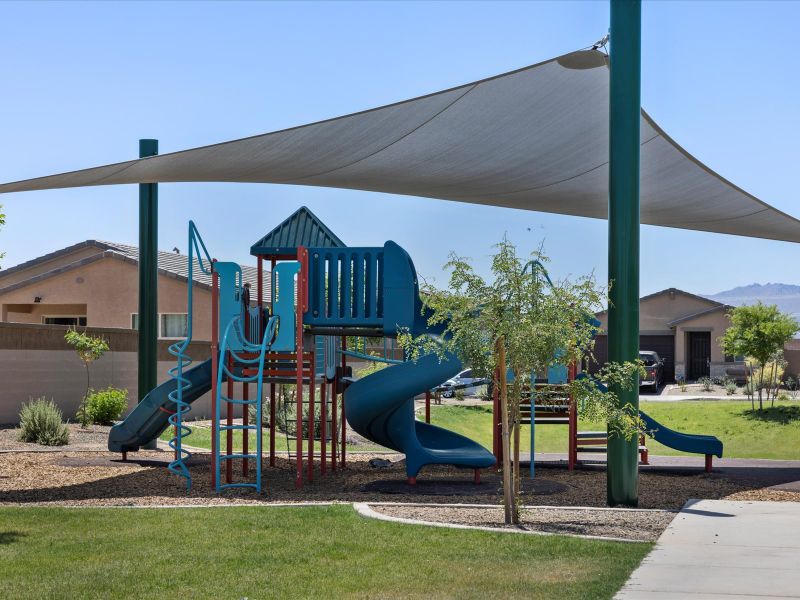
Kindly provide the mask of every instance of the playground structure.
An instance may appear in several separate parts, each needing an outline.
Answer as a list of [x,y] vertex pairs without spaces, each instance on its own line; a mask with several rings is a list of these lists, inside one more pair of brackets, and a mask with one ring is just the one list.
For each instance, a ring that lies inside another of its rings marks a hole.
[[[169,469],[192,485],[182,441],[192,431],[183,423],[190,404],[209,390],[212,396],[212,484],[218,491],[230,487],[262,488],[262,399],[264,386],[269,386],[269,465],[275,466],[276,417],[275,384],[295,385],[294,452],[297,488],[314,479],[315,439],[320,440],[320,474],[327,473],[329,441],[331,471],[346,464],[346,423],[367,439],[406,455],[406,470],[409,482],[415,483],[418,472],[427,464],[449,464],[477,471],[495,464],[492,453],[466,437],[414,419],[414,396],[427,392],[463,368],[456,356],[426,356],[414,361],[382,360],[396,364],[354,382],[347,364],[348,355],[372,361],[375,357],[347,349],[347,336],[395,338],[400,330],[418,335],[440,335],[444,328],[430,329],[422,312],[416,273],[409,255],[391,240],[379,248],[253,246],[258,262],[258,286],[255,301],[251,301],[248,288],[243,285],[240,265],[212,260],[192,222],[189,226],[190,277],[195,264],[212,276],[212,359],[187,370],[191,359],[184,353],[191,339],[192,305],[189,285],[189,337],[170,348],[178,363],[170,372],[171,379],[153,389],[128,417],[109,432],[109,450],[126,453],[140,448],[172,425],[175,432],[170,444],[176,455]],[[255,480],[233,481],[234,461],[240,461],[245,479],[252,460],[256,463]],[[264,261],[271,265],[271,286],[267,298],[264,277]],[[234,434],[241,432],[241,452],[234,452]],[[248,408],[256,407],[256,423],[249,423]],[[234,422],[235,407],[241,407],[241,425]],[[249,434],[255,434],[256,450],[249,449]],[[317,418],[316,386],[320,386],[319,414]],[[251,383],[257,386],[255,398],[249,395]]]
[[[186,352],[192,339],[192,286],[188,286],[188,329],[186,339],[172,345],[169,352],[177,358],[168,381],[152,389],[132,413],[109,433],[109,450],[126,453],[141,448],[171,425],[175,434],[169,443],[176,456],[168,469],[192,484],[183,440],[192,433],[184,421],[193,401],[210,391],[212,396],[212,484],[217,491],[232,487],[262,488],[263,397],[269,397],[269,467],[276,465],[277,413],[276,385],[294,387],[294,417],[283,413],[288,454],[295,459],[295,487],[314,479],[316,445],[318,450],[320,476],[346,465],[346,424],[373,443],[406,454],[406,474],[411,485],[425,464],[447,464],[474,470],[474,481],[480,482],[480,469],[502,463],[499,394],[493,393],[494,419],[492,453],[465,437],[430,424],[430,399],[441,383],[462,369],[461,361],[453,354],[424,356],[413,362],[396,358],[394,340],[400,330],[419,335],[441,336],[446,326],[430,327],[419,296],[416,272],[408,254],[392,241],[379,248],[347,247],[304,206],[251,248],[258,261],[257,296],[252,300],[238,264],[212,259],[193,223],[189,223],[188,270],[190,281],[196,269],[212,277],[212,357],[193,368]],[[578,431],[578,406],[564,385],[578,377],[576,365],[553,364],[542,380],[531,374],[530,392],[521,407],[521,424],[530,425],[531,449],[535,449],[536,426],[559,424],[568,426],[568,469],[577,467],[579,453],[606,452],[609,437],[605,431]],[[722,456],[722,443],[714,437],[681,434],[665,428],[641,412],[650,436],[672,448],[706,455],[706,470],[711,470],[711,456]],[[387,363],[389,367],[359,379],[354,379],[347,358]],[[384,339],[383,357],[366,352],[366,338]],[[425,393],[424,421],[415,420],[414,397]],[[642,463],[648,464],[648,451],[642,434],[637,447]],[[541,264],[530,273],[550,279]],[[241,477],[234,482],[234,462],[241,462]],[[270,286],[264,281],[264,262],[270,265]],[[233,451],[236,433],[241,434],[241,451]],[[255,462],[255,478],[249,480],[251,461]],[[535,461],[530,461],[530,477],[535,475]],[[348,349],[348,337],[355,338],[355,347]],[[255,450],[250,449],[250,434],[255,436]],[[391,358],[385,341],[392,340]],[[250,422],[250,408],[254,409],[255,422]],[[238,409],[242,422],[234,420]]]

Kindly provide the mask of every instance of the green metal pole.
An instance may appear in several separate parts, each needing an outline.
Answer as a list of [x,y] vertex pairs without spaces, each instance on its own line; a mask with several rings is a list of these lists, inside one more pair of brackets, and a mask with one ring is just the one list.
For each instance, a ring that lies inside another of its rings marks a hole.
[[[639,199],[640,139],[641,0],[611,0],[610,54],[609,159],[609,277],[611,284],[610,302],[608,314],[608,357],[613,363],[638,360],[639,342],[639,251],[640,217]],[[638,502],[638,439],[628,440],[608,436],[607,500],[610,506],[636,506]],[[620,405],[629,404],[638,409],[638,385],[630,391],[618,390]]]
[[[158,185],[155,183],[139,184],[139,287],[138,389],[138,402],[142,400],[149,391],[156,387],[157,380],[158,301],[157,296],[157,284],[158,280],[157,267],[158,199]],[[153,139],[140,139],[139,144],[139,158],[158,155],[158,141]],[[154,440],[144,448],[155,449],[156,441]]]

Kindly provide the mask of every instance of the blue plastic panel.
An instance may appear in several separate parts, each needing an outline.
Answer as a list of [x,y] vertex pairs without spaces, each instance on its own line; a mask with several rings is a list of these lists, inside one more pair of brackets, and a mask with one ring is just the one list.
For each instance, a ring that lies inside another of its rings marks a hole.
[[[215,262],[214,269],[219,275],[219,339],[221,340],[227,327],[231,320],[242,315],[241,295],[242,275],[241,267],[237,263],[229,262]],[[234,340],[232,350],[242,350],[241,345]]]
[[272,303],[273,315],[279,317],[278,333],[275,341],[270,348],[274,351],[294,352],[296,348],[296,312],[295,308],[296,288],[296,276],[300,268],[300,263],[296,261],[278,262],[272,273]]

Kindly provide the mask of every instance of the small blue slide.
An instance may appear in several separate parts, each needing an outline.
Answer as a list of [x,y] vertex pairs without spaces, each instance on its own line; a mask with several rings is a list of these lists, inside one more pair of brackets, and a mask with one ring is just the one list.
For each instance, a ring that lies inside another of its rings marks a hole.
[[[137,451],[140,447],[157,438],[168,426],[168,419],[175,409],[175,404],[168,398],[168,394],[176,389],[176,379],[170,379],[149,392],[124,421],[114,426],[109,433],[108,447],[111,452],[122,452]],[[211,389],[212,373],[211,358],[186,371],[184,375],[192,385],[183,394],[183,400],[188,403],[192,403]]]
[[723,453],[723,444],[716,436],[706,435],[686,434],[667,428],[659,423],[640,410],[639,414],[645,425],[647,435],[664,445],[683,452],[701,454],[708,456],[714,455],[722,459]]
[[[716,436],[683,433],[667,428],[642,411],[639,411],[639,415],[645,425],[645,434],[666,446],[676,450],[688,453],[702,454],[706,456],[706,470],[711,471],[710,457],[714,455],[722,459],[723,454],[723,444]],[[605,385],[583,373],[577,378],[589,378],[597,388],[604,392],[608,390]]]

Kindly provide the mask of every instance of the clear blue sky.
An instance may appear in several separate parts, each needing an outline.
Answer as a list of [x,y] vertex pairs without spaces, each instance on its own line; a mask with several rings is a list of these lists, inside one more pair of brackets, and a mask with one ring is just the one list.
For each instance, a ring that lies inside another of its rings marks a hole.
[[[608,31],[608,4],[599,2],[292,3],[0,3],[0,181],[10,181],[135,158],[139,137],[158,137],[162,153],[265,132],[406,99],[527,65],[594,43]],[[799,216],[797,178],[800,161],[800,83],[796,55],[799,2],[646,2],[643,11],[643,107],[685,148],[725,177],[781,209]],[[522,249],[534,249],[543,239],[556,276],[595,272],[602,281],[606,275],[606,222],[424,199],[322,188],[245,184],[162,184],[160,188],[160,248],[185,250],[186,221],[193,217],[216,257],[250,263],[249,245],[299,206],[305,203],[350,245],[379,245],[391,238],[409,250],[421,274],[442,283],[441,267],[450,250],[472,257],[485,269],[490,248],[506,232]],[[798,283],[799,247],[790,244],[645,226],[642,232],[642,294],[673,286],[702,294],[756,281]],[[137,191],[134,185],[18,194],[0,197],[9,221],[0,234],[5,267],[89,238],[137,243]]]

